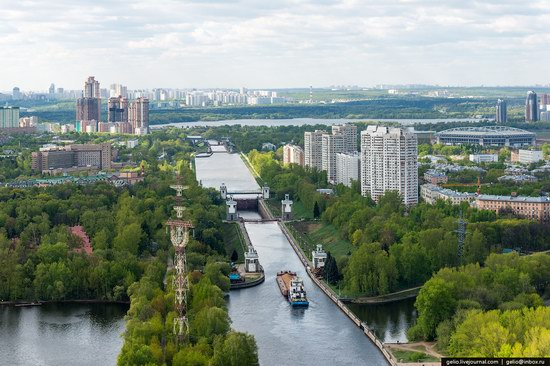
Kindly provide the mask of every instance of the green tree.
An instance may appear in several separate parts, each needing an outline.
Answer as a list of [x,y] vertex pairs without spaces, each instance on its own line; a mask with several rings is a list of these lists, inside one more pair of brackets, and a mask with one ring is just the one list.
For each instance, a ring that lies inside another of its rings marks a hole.
[[320,216],[320,211],[319,206],[317,201],[315,201],[313,209],[313,217],[315,218],[319,218]]
[[436,333],[436,329],[441,321],[451,318],[455,311],[457,305],[457,301],[453,284],[445,282],[442,278],[432,278],[422,288],[416,300],[415,305],[419,312],[419,316],[415,325],[409,330],[409,334],[413,340],[420,338],[426,340],[434,340]]
[[239,257],[237,251],[234,249],[232,253],[230,258],[232,262],[236,263]]
[[124,227],[115,238],[113,242],[113,246],[115,250],[120,251],[125,251],[133,255],[137,255],[138,253],[139,245],[141,241],[143,236],[143,232],[140,225],[137,223],[133,223]]
[[252,336],[244,333],[230,332],[224,340],[222,337],[217,338],[214,344],[214,355],[211,362],[212,366],[254,366],[259,365],[256,344]]

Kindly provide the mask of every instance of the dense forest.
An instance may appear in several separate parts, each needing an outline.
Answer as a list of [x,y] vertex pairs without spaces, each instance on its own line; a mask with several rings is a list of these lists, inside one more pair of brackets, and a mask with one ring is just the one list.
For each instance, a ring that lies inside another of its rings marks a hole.
[[544,307],[539,293],[548,295],[550,272],[550,256],[543,254],[522,257],[515,253],[510,254],[492,254],[486,260],[483,267],[476,263],[454,269],[446,268],[441,270],[424,285],[417,298],[415,305],[419,313],[416,325],[408,331],[412,339],[438,340],[438,346],[451,356],[488,357],[550,356],[550,312],[548,307]]
[[[437,98],[404,96],[396,97],[387,96],[365,100],[342,103],[318,104],[298,104],[255,106],[233,106],[198,108],[162,109],[151,109],[150,114],[150,121],[151,125],[178,122],[207,121],[241,119],[330,118],[376,119],[383,118],[421,119],[471,118],[476,115],[485,114],[492,118],[495,100],[483,99]],[[75,108],[66,103],[62,103],[56,108],[45,106],[33,108],[30,112],[24,112],[21,116],[36,115],[43,121],[54,122],[73,122],[75,117]]]

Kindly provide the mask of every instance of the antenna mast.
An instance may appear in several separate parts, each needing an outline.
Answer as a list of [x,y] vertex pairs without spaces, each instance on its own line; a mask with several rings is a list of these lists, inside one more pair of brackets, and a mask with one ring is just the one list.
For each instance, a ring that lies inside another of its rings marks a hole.
[[186,208],[182,206],[182,192],[189,187],[181,185],[181,176],[177,172],[177,184],[170,187],[176,191],[176,205],[173,207],[176,212],[176,219],[169,219],[167,225],[170,229],[170,236],[172,244],[175,248],[174,263],[175,272],[174,280],[175,302],[175,308],[177,315],[174,321],[174,332],[179,342],[183,342],[189,331],[189,325],[187,315],[187,294],[189,289],[189,285],[187,276],[186,247],[189,241],[189,229],[194,227],[191,222],[183,220],[183,212]]

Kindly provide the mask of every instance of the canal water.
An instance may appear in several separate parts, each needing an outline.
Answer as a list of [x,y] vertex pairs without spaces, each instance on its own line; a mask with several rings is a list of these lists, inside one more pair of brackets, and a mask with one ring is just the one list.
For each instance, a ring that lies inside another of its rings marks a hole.
[[[246,228],[253,244],[259,255],[260,262],[264,268],[266,278],[264,283],[255,287],[231,292],[228,303],[229,313],[235,330],[248,332],[254,335],[258,344],[260,365],[386,365],[387,363],[380,352],[363,333],[308,277],[303,266],[280,229],[277,223],[270,223],[246,223]],[[276,273],[282,270],[293,270],[303,279],[310,305],[307,309],[293,309],[282,295],[276,283]]]
[[79,366],[116,365],[116,360],[122,346],[122,335],[125,325],[124,316],[128,309],[128,305],[112,304],[46,304],[34,307],[22,307],[0,306],[0,364],[14,366]]
[[[386,361],[378,350],[352,321],[313,284],[292,248],[276,223],[245,223],[252,242],[258,252],[266,277],[265,282],[257,287],[231,292],[228,302],[228,310],[235,329],[253,334],[258,344],[260,363],[266,365],[385,365]],[[210,158],[196,158],[197,179],[205,186],[219,189],[220,184],[225,183],[229,190],[257,190],[258,186],[238,154],[215,153]],[[406,304],[402,306],[385,306],[375,307],[369,310],[370,306],[355,306],[354,310],[360,318],[375,326],[383,341],[406,341],[406,331],[412,318],[412,309]],[[281,270],[292,270],[297,272],[304,280],[311,306],[306,309],[292,309],[281,294],[275,281],[276,273]],[[252,219],[260,217],[257,212],[241,212],[241,216]]]

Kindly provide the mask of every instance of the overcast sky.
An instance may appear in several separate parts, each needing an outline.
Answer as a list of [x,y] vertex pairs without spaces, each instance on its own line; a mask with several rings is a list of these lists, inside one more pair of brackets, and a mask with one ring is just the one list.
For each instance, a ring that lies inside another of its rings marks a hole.
[[550,37],[550,0],[198,0],[134,0],[130,1],[82,0],[0,0],[0,90],[10,90],[15,85],[24,90],[46,90],[52,82],[67,89],[80,89],[87,75],[95,75],[104,88],[113,83],[122,83],[132,89],[160,87],[235,87],[268,88],[322,86],[334,84],[353,84],[360,85],[421,83],[447,85],[528,85],[549,83]]

